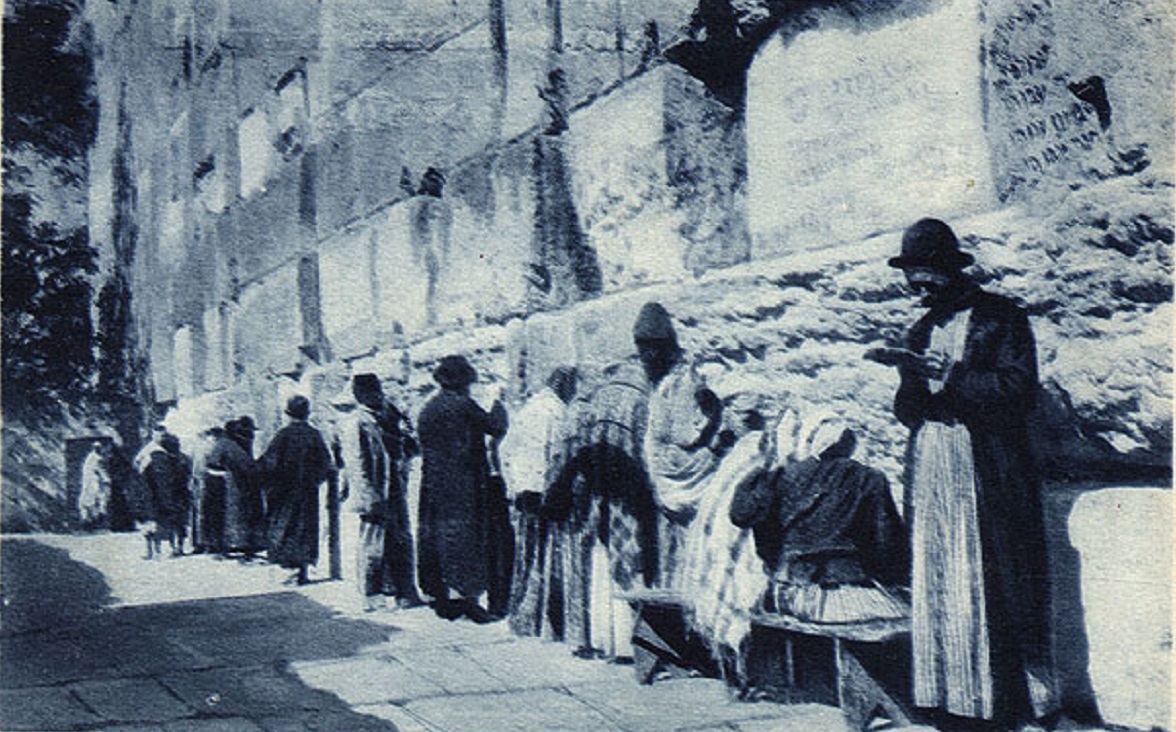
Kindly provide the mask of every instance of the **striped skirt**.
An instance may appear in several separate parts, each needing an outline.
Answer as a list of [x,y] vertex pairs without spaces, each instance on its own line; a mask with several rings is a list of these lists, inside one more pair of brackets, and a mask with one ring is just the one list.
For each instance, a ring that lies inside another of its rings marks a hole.
[[992,719],[994,709],[988,621],[986,615],[981,546],[976,496],[976,480],[971,440],[966,426],[927,422],[918,433],[915,440],[912,488],[912,625],[914,704],[921,707],[934,707],[962,717]]

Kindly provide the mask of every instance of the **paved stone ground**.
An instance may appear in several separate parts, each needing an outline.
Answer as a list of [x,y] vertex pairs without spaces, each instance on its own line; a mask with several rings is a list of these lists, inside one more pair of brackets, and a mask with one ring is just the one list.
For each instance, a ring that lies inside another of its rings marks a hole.
[[427,609],[360,613],[358,598],[345,582],[318,582],[301,588],[284,587],[285,571],[262,563],[246,565],[199,556],[143,562],[135,535],[5,537],[0,542],[0,729],[196,732],[299,732],[608,730],[613,731],[841,732],[847,728],[838,710],[829,706],[739,702],[733,698],[720,680],[697,678],[660,681],[650,686],[637,685],[631,666],[574,658],[566,645],[512,636],[503,622],[484,626],[438,619]]

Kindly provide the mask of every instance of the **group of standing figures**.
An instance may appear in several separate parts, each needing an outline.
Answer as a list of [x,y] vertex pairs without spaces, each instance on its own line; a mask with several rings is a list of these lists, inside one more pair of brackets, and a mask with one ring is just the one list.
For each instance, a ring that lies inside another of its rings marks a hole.
[[[924,218],[904,233],[901,255],[891,259],[927,309],[899,348],[873,349],[865,357],[899,369],[895,417],[910,430],[902,512],[895,504],[886,475],[854,459],[856,436],[841,415],[801,398],[772,411],[764,395],[743,392],[719,396],[709,388],[678,341],[672,317],[660,303],[646,303],[632,328],[637,357],[606,368],[590,390],[575,366],[557,367],[510,419],[499,400],[486,411],[469,394],[479,377],[463,355],[443,357],[432,374],[439,388],[419,412],[416,434],[372,373],[353,376],[350,394],[332,401],[337,418],[327,438],[308,424],[309,401],[297,395],[285,407],[289,419],[257,461],[252,458],[253,421],[243,417],[208,433],[213,443],[196,468],[196,546],[206,551],[250,555],[264,547],[302,583],[319,552],[319,487],[337,479],[343,505],[353,516],[342,523],[366,609],[427,604],[441,617],[487,623],[507,616],[514,632],[566,642],[577,655],[622,658],[633,655],[633,593],[653,588],[685,598],[690,630],[738,680],[754,611],[784,613],[815,624],[909,617],[912,630],[911,697],[944,729],[1014,729],[1057,713],[1040,483],[1030,452],[1027,419],[1038,388],[1035,343],[1025,310],[1008,298],[982,291],[964,271],[973,262],[945,222]],[[189,470],[173,441],[163,435],[145,451],[144,469],[163,507],[182,482],[165,474]],[[183,502],[156,514],[159,535],[183,538]],[[409,463],[419,455],[421,465],[415,542],[409,512]]]

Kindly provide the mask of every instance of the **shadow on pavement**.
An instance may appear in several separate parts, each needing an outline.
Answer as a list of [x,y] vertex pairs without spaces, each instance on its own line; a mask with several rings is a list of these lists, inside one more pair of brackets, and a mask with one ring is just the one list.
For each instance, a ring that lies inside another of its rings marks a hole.
[[6,635],[60,627],[80,622],[112,601],[110,591],[101,573],[91,567],[71,560],[66,551],[46,546],[30,539],[6,538],[0,544],[0,634]]
[[27,540],[5,538],[0,544],[3,601],[0,620],[0,729],[100,729],[108,726],[135,729],[165,729],[194,720],[222,720],[228,728],[238,723],[251,730],[306,729],[396,731],[391,722],[354,712],[336,696],[306,686],[288,669],[291,662],[347,658],[388,639],[389,628],[343,617],[295,592],[126,607],[107,607],[111,594],[100,572],[71,559],[67,552]]

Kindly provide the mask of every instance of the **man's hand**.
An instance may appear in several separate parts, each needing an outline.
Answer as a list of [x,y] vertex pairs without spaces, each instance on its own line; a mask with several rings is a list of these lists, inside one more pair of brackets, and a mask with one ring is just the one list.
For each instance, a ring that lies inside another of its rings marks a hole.
[[935,352],[920,354],[905,348],[891,348],[884,347],[870,349],[864,353],[864,358],[889,366],[894,366],[912,372],[916,375],[930,379],[944,379],[951,367],[952,361],[946,354]]

